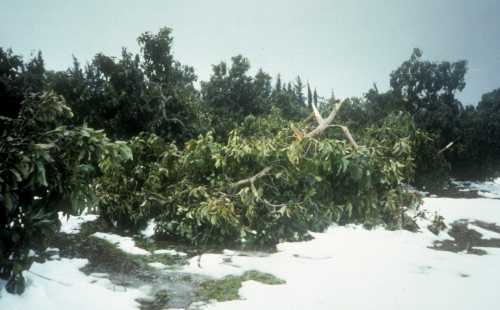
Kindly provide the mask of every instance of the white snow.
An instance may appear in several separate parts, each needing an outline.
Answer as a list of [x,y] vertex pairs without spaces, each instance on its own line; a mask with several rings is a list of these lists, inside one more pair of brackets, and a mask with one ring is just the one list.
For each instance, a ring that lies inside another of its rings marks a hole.
[[60,232],[68,234],[75,234],[79,232],[82,224],[88,222],[95,221],[99,216],[94,214],[89,214],[85,211],[79,216],[65,215],[61,212],[58,213],[59,218],[61,225]]
[[479,191],[477,192],[479,196],[487,198],[500,199],[500,195],[499,194],[485,191]]
[[8,294],[4,291],[0,291],[0,309],[11,310],[29,310],[33,309],[48,310],[70,309],[75,310],[101,310],[118,309],[122,310],[131,309],[138,310],[138,303],[133,300],[146,295],[141,290],[128,288],[124,290],[112,285],[106,278],[99,281],[87,276],[79,270],[89,262],[85,259],[62,259],[58,261],[49,261],[43,264],[34,263],[29,272],[24,272],[28,285],[27,289],[21,296]]
[[148,264],[150,266],[157,269],[164,269],[168,268],[168,266],[162,263],[158,262],[152,262]]
[[116,245],[119,249],[127,253],[134,255],[151,255],[150,252],[136,246],[134,240],[130,237],[126,237],[115,234],[99,232],[95,232],[92,236],[105,240],[111,243]]
[[153,254],[159,255],[164,254],[174,256],[179,256],[183,257],[187,256],[187,254],[183,252],[178,251],[174,249],[159,249],[161,250],[157,250],[153,251]]
[[156,225],[155,221],[153,219],[149,221],[147,226],[142,232],[141,230],[141,235],[146,238],[150,238],[153,236],[154,236]]
[[462,219],[477,220],[487,222],[491,222],[500,224],[500,200],[482,198],[474,199],[436,198],[438,199],[428,198],[424,198],[424,210],[433,211],[437,212],[445,218],[446,222],[450,223]]

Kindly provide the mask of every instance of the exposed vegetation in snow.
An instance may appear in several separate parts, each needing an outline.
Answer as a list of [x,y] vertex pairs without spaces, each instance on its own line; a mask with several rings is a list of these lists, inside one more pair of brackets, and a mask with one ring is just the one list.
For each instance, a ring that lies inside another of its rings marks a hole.
[[[335,309],[422,309],[451,308],[460,310],[476,308],[495,309],[500,306],[495,283],[500,274],[500,244],[483,242],[500,241],[500,204],[494,199],[425,198],[422,210],[429,218],[419,220],[421,231],[414,233],[403,230],[390,231],[382,228],[366,229],[359,225],[333,226],[323,233],[314,233],[311,241],[279,243],[275,254],[236,250],[226,250],[215,253],[207,253],[189,258],[186,266],[171,268],[172,262],[161,263],[160,255],[177,255],[181,253],[171,249],[141,250],[149,254],[147,262],[157,273],[166,276],[179,274],[183,282],[193,287],[191,306],[184,304],[183,309],[201,308],[206,309]],[[175,290],[169,293],[168,287],[155,291],[150,285],[120,286],[106,273],[85,274],[78,270],[87,264],[88,260],[60,258],[34,264],[25,274],[29,284],[25,295],[17,296],[1,291],[0,308],[19,310],[48,307],[58,309],[69,306],[75,309],[106,309],[120,305],[121,309],[158,309],[154,307],[179,306],[168,301],[175,298]],[[465,223],[466,233],[479,234],[478,239],[471,239],[472,244],[461,252],[441,251],[432,248],[434,243],[449,240],[457,223]],[[115,245],[127,244],[120,249],[137,255],[139,247],[130,243],[130,239],[107,233],[97,233]],[[447,228],[437,236],[426,228],[435,212],[444,216]],[[86,219],[82,217],[66,222],[60,230],[65,231],[76,223]],[[206,278],[190,282],[196,274]],[[446,288],[450,293],[444,294],[442,288]],[[49,253],[60,253],[53,248]]]

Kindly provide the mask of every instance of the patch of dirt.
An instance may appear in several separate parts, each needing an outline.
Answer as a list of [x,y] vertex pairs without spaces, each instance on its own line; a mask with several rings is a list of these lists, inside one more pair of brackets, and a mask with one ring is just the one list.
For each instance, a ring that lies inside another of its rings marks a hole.
[[464,220],[453,222],[449,231],[448,230],[448,235],[453,238],[434,242],[434,243],[430,248],[437,250],[455,252],[453,253],[466,252],[467,254],[482,255],[488,254],[485,250],[476,247],[487,248],[500,248],[500,238],[484,239],[482,234],[473,229],[469,229],[469,223],[490,231],[500,233],[500,228],[497,224],[478,221],[469,222],[469,221]]

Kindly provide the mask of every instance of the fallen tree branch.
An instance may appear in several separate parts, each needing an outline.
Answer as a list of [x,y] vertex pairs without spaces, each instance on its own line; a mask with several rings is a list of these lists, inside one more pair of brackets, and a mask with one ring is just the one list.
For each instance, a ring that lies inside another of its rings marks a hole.
[[251,177],[241,180],[232,184],[231,187],[238,187],[249,183],[252,184],[258,179],[262,177],[267,175],[272,168],[269,166],[263,169],[255,175]]

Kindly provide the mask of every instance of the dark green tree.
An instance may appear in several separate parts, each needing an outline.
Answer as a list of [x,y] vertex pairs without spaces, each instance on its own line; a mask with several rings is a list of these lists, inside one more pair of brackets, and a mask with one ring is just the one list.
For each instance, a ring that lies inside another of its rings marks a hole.
[[462,91],[465,86],[465,76],[467,69],[467,62],[464,60],[452,63],[446,61],[442,62],[433,62],[422,59],[422,52],[418,49],[414,49],[410,59],[402,63],[399,68],[392,72],[390,76],[390,84],[395,93],[404,99],[406,109],[413,115],[417,114],[422,111],[433,111],[441,105],[446,105],[455,110],[459,107],[458,103],[455,97],[456,93]]
[[30,60],[26,64],[20,55],[15,55],[11,49],[4,49],[0,47],[0,116],[16,117],[21,108],[20,104],[27,95],[39,92],[44,89],[46,71],[45,70],[43,58],[40,51]]
[[307,83],[307,104],[309,107],[312,106],[313,101],[313,97],[309,83]]
[[300,76],[297,76],[297,77],[294,83],[293,87],[296,98],[297,101],[301,104],[305,105],[305,100],[303,92],[304,86]]
[[135,55],[124,49],[119,59],[98,53],[83,71],[75,58],[73,67],[65,72],[50,74],[50,83],[54,90],[63,95],[74,110],[76,123],[87,123],[93,127],[105,129],[110,136],[121,139],[126,139],[144,132],[151,132],[160,135],[169,141],[176,141],[180,144],[198,133],[200,116],[199,95],[194,86],[196,79],[193,68],[179,63],[173,58],[171,28],[162,28],[156,35],[148,32],[141,35],[138,40],[141,51],[141,55]]
[[229,68],[225,61],[213,66],[213,72],[209,80],[201,83],[201,91],[204,105],[212,115],[214,120],[213,125],[215,128],[218,136],[223,137],[232,129],[242,122],[246,117],[251,115],[256,116],[264,115],[270,111],[269,99],[272,93],[271,82],[271,77],[260,69],[254,78],[249,74],[250,64],[247,58],[239,55],[232,58],[231,66]]

